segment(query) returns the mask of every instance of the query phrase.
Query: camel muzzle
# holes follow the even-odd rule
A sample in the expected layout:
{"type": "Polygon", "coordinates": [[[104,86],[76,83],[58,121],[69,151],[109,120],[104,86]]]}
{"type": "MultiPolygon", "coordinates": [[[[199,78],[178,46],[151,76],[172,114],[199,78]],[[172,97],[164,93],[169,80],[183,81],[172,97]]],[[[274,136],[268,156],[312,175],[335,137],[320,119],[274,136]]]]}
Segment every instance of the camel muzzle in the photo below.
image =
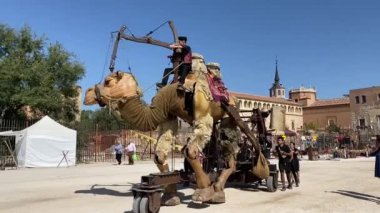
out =
{"type": "Polygon", "coordinates": [[[98,103],[100,107],[103,107],[107,105],[102,101],[102,86],[98,84],[96,84],[95,87],[95,99],[98,103]]]}

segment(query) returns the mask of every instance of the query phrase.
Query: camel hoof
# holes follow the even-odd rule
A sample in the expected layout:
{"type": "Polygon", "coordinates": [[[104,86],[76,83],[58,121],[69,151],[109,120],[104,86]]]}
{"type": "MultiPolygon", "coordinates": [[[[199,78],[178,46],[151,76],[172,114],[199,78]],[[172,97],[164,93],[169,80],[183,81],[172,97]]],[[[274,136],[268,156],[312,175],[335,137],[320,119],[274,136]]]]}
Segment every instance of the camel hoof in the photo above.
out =
{"type": "Polygon", "coordinates": [[[210,187],[199,189],[199,188],[195,190],[194,194],[192,196],[192,200],[195,201],[206,202],[212,199],[215,192],[213,186],[208,186],[210,187]]]}
{"type": "Polygon", "coordinates": [[[168,206],[174,206],[179,205],[181,201],[180,200],[179,196],[178,196],[175,194],[169,193],[171,194],[165,194],[165,192],[161,198],[161,205],[168,206]]]}
{"type": "Polygon", "coordinates": [[[224,191],[218,191],[216,192],[215,192],[212,198],[209,202],[211,203],[215,203],[217,204],[221,203],[225,203],[225,195],[224,191]]]}

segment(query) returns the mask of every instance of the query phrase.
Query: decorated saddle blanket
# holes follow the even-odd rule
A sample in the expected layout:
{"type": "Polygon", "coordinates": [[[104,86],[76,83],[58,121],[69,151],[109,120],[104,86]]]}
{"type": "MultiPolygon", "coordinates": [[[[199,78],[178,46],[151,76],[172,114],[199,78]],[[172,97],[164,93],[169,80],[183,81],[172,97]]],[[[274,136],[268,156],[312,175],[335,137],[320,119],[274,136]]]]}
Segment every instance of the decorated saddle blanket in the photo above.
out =
{"type": "Polygon", "coordinates": [[[229,94],[223,82],[220,78],[213,78],[209,75],[207,75],[208,82],[210,90],[210,91],[215,102],[217,102],[224,101],[228,103],[229,101],[229,94]]]}

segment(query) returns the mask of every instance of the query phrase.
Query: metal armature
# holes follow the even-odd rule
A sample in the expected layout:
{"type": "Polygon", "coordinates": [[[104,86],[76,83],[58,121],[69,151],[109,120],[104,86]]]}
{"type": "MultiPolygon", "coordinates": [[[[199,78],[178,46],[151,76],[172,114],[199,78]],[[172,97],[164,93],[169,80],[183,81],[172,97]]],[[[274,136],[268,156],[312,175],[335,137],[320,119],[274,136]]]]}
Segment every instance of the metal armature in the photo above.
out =
{"type": "MultiPolygon", "coordinates": [[[[129,35],[125,33],[126,27],[127,26],[121,26],[120,30],[118,32],[114,45],[109,68],[110,72],[113,72],[115,66],[115,62],[117,54],[119,43],[120,40],[123,39],[136,42],[141,43],[149,44],[163,47],[171,50],[170,45],[171,43],[166,42],[155,39],[151,36],[147,36],[137,37],[133,35],[129,35]]],[[[173,22],[172,21],[168,21],[171,30],[173,35],[174,43],[178,43],[178,34],[175,27],[173,22]]]]}

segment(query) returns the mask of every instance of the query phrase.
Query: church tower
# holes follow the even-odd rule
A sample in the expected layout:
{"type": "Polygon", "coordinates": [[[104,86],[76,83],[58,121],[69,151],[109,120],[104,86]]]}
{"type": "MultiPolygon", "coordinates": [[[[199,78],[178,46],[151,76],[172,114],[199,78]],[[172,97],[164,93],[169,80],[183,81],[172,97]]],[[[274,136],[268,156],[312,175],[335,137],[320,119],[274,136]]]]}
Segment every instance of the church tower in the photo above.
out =
{"type": "Polygon", "coordinates": [[[285,89],[280,82],[280,80],[278,70],[278,62],[276,57],[276,64],[275,75],[274,82],[271,88],[269,89],[270,97],[283,98],[285,99],[285,89]]]}

